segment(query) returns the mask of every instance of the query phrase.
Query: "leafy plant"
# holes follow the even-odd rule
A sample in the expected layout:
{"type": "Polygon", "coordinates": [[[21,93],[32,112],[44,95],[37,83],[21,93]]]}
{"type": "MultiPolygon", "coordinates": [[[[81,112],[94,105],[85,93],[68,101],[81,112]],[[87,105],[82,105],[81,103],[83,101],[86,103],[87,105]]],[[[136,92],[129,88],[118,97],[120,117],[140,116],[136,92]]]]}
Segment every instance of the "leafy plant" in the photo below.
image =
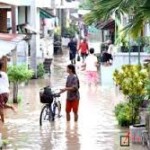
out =
{"type": "Polygon", "coordinates": [[[114,75],[113,73],[113,78],[115,82],[120,88],[124,95],[127,97],[129,106],[130,107],[132,108],[132,119],[133,123],[136,123],[138,115],[139,115],[139,108],[143,102],[144,98],[146,94],[146,90],[145,89],[146,83],[148,79],[148,70],[141,66],[137,65],[126,65],[122,66],[121,70],[115,70],[114,75]]]}
{"type": "Polygon", "coordinates": [[[145,94],[145,90],[144,88],[146,83],[147,77],[148,79],[148,74],[147,70],[138,65],[124,65],[120,71],[119,70],[115,70],[114,75],[113,73],[113,78],[117,85],[119,85],[119,86],[122,90],[123,94],[128,96],[137,95],[137,94],[139,95],[143,95],[145,94]]]}
{"type": "Polygon", "coordinates": [[[44,76],[45,72],[44,65],[41,63],[39,63],[37,67],[37,77],[40,78],[44,76]]]}
{"type": "Polygon", "coordinates": [[[63,32],[63,36],[67,36],[67,37],[71,38],[75,37],[75,34],[79,32],[77,26],[72,24],[71,23],[70,27],[66,28],[64,28],[63,32]]]}
{"type": "Polygon", "coordinates": [[[118,104],[115,108],[115,115],[117,119],[120,126],[128,126],[132,124],[132,110],[128,103],[122,103],[118,104]]]}
{"type": "Polygon", "coordinates": [[[84,19],[87,24],[91,24],[95,22],[99,22],[100,20],[104,21],[109,19],[110,18],[115,14],[115,21],[117,20],[121,21],[122,16],[126,15],[127,13],[130,18],[129,21],[126,26],[125,25],[124,31],[129,34],[133,37],[136,38],[140,36],[144,26],[150,19],[150,4],[149,0],[142,0],[144,1],[138,0],[135,1],[131,0],[110,0],[112,1],[104,0],[98,0],[92,1],[94,0],[88,0],[88,5],[92,6],[93,7],[89,7],[91,11],[91,12],[85,15],[84,19]]]}
{"type": "Polygon", "coordinates": [[[26,65],[13,65],[15,66],[10,66],[8,69],[8,76],[11,83],[12,81],[13,85],[13,101],[14,103],[18,103],[18,98],[17,100],[18,96],[18,88],[19,84],[28,80],[33,76],[33,71],[29,69],[28,69],[26,65]]]}
{"type": "Polygon", "coordinates": [[[150,98],[150,80],[148,80],[145,87],[146,93],[149,100],[150,98]]]}

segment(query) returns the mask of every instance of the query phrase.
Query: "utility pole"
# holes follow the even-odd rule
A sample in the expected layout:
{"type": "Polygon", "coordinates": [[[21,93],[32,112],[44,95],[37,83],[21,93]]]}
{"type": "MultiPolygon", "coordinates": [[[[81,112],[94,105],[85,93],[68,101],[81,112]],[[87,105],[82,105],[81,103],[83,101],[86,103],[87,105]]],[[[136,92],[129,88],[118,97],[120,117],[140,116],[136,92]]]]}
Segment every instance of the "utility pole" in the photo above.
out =
{"type": "Polygon", "coordinates": [[[63,23],[63,7],[62,9],[63,5],[63,0],[61,0],[60,15],[60,34],[62,38],[63,23]]]}

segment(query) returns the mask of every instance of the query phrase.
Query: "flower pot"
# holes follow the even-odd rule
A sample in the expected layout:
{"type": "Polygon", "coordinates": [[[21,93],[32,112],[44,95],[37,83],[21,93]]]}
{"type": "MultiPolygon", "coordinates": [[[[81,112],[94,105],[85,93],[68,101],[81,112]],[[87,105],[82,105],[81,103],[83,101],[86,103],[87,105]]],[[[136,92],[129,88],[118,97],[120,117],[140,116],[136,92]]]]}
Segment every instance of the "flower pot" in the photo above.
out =
{"type": "Polygon", "coordinates": [[[142,134],[145,129],[146,128],[142,125],[138,125],[136,126],[130,126],[129,131],[130,129],[130,142],[132,143],[136,143],[141,144],[142,142],[142,134]]]}

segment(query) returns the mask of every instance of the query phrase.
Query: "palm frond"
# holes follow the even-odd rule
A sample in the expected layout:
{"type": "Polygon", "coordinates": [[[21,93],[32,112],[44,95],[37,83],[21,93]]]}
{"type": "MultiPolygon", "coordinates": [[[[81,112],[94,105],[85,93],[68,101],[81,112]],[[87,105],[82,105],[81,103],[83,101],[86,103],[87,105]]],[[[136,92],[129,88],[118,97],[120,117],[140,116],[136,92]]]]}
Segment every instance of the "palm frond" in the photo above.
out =
{"type": "Polygon", "coordinates": [[[139,14],[135,15],[131,23],[130,23],[126,26],[124,27],[123,31],[127,33],[128,34],[130,34],[132,38],[136,39],[137,37],[141,36],[141,33],[143,29],[144,19],[143,21],[143,16],[139,14]]]}

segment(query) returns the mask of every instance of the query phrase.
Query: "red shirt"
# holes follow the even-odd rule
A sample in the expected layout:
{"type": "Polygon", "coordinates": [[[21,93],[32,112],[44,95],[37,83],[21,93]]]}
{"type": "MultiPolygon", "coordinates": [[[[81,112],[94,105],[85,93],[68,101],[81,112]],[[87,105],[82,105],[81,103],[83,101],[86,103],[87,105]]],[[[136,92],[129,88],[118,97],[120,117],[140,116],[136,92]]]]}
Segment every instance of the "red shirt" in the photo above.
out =
{"type": "Polygon", "coordinates": [[[80,42],[79,49],[80,51],[81,49],[81,53],[87,53],[88,51],[88,44],[86,42],[82,42],[81,44],[80,42]]]}

